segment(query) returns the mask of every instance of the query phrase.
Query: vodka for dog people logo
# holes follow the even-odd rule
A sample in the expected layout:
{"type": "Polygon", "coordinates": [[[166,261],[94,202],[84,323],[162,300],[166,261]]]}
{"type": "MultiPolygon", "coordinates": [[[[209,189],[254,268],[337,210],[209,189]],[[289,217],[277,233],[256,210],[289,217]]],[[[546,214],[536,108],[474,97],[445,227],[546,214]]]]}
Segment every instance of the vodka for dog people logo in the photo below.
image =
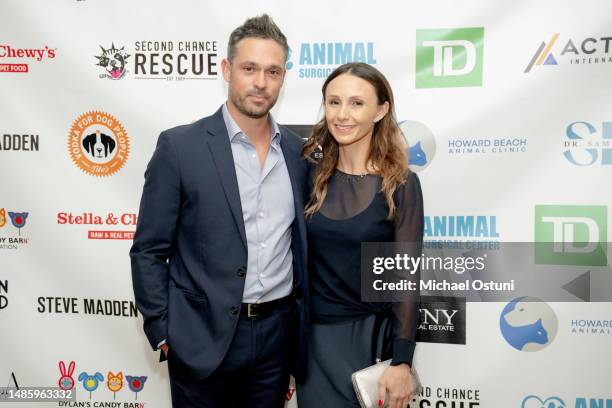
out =
{"type": "Polygon", "coordinates": [[[111,176],[120,170],[128,159],[129,151],[129,141],[127,133],[121,123],[114,117],[107,113],[99,111],[83,113],[73,122],[68,139],[68,150],[73,161],[83,172],[95,176],[111,176]]]}
{"type": "Polygon", "coordinates": [[[537,205],[535,209],[535,264],[599,266],[607,266],[607,206],[538,205],[537,205]]]}
{"type": "Polygon", "coordinates": [[[551,307],[546,303],[537,298],[529,297],[521,297],[513,300],[506,305],[503,310],[500,317],[500,326],[501,332],[505,340],[514,348],[520,351],[532,352],[542,350],[552,343],[556,336],[558,329],[558,321],[556,315],[551,307]]]}
{"type": "Polygon", "coordinates": [[[483,26],[474,28],[440,29],[427,29],[417,30],[416,37],[416,88],[433,88],[482,86],[483,80],[483,64],[484,30],[483,26]]]}
{"type": "Polygon", "coordinates": [[[563,156],[571,163],[578,166],[589,166],[595,164],[608,165],[612,165],[612,122],[603,122],[599,131],[597,126],[585,121],[577,121],[569,124],[566,129],[566,137],[563,142],[563,156]]]}
{"type": "Polygon", "coordinates": [[[561,33],[555,33],[548,42],[542,41],[526,67],[524,73],[530,72],[534,67],[541,66],[557,66],[564,62],[573,65],[607,64],[612,62],[612,48],[610,44],[612,36],[594,36],[581,39],[571,38],[562,41],[563,47],[560,53],[556,55],[553,51],[561,33]]]}
{"type": "Polygon", "coordinates": [[[127,71],[127,61],[130,56],[125,50],[125,47],[118,48],[112,43],[110,48],[106,49],[100,44],[101,54],[94,57],[98,59],[97,67],[98,65],[106,72],[100,74],[100,78],[107,78],[113,80],[117,80],[123,78],[127,71]]]}

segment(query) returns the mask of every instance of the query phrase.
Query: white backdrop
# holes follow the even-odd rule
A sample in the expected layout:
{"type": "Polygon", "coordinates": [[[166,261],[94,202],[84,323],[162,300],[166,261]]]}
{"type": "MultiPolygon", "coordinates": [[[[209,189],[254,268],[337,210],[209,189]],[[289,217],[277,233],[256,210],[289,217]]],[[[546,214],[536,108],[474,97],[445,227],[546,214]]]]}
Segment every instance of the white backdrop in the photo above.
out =
{"type": "MultiPolygon", "coordinates": [[[[612,76],[612,5],[604,1],[555,1],[523,2],[474,0],[418,2],[314,1],[304,2],[260,1],[245,2],[76,0],[4,0],[0,6],[0,266],[0,386],[52,386],[60,380],[59,362],[75,362],[74,380],[80,406],[170,407],[167,370],[146,342],[139,315],[135,315],[128,253],[147,163],[161,130],[212,114],[226,98],[226,86],[218,73],[230,32],[249,17],[267,11],[287,35],[292,52],[283,91],[273,113],[280,124],[310,125],[320,117],[322,77],[304,77],[336,66],[342,60],[316,61],[313,53],[322,48],[349,50],[346,62],[364,57],[388,77],[395,92],[397,117],[404,125],[411,147],[419,143],[427,159],[413,166],[421,178],[427,217],[482,216],[495,223],[499,242],[532,242],[537,233],[536,205],[550,205],[563,216],[590,216],[597,205],[606,215],[597,219],[600,241],[607,242],[607,213],[611,200],[612,76]],[[76,129],[77,142],[97,130],[109,134],[117,146],[110,156],[99,160],[102,177],[73,161],[69,147],[71,128],[80,115],[114,117],[113,126],[76,129]],[[126,64],[111,79],[97,57],[114,45],[126,64]],[[83,372],[105,378],[90,395],[78,378],[83,372]],[[109,389],[108,372],[124,374],[123,384],[115,394],[109,389]],[[213,63],[199,75],[192,73],[191,55],[213,63]],[[147,376],[142,389],[136,395],[124,376],[147,376]],[[497,139],[517,144],[514,149],[494,147],[497,139]],[[473,143],[481,149],[454,150],[458,143],[473,143]],[[441,60],[435,62],[433,41],[457,41],[438,44],[441,60]],[[197,52],[184,49],[192,42],[203,43],[197,52]],[[172,73],[164,74],[164,58],[171,61],[172,73]],[[120,124],[128,141],[120,148],[120,124]],[[155,51],[155,47],[172,47],[172,51],[155,51]],[[90,231],[103,231],[96,240],[90,231]],[[564,156],[569,141],[576,143],[564,156]]],[[[553,312],[543,322],[559,329],[538,352],[524,352],[510,346],[499,327],[504,304],[467,304],[465,345],[419,342],[415,359],[426,390],[419,407],[543,407],[612,407],[611,307],[609,303],[548,303],[553,312]],[[572,333],[572,324],[589,320],[602,328],[590,333],[572,333]],[[444,390],[477,391],[463,396],[444,395],[444,390]]],[[[425,239],[469,240],[483,237],[432,234],[425,239]]],[[[87,155],[81,142],[75,154],[87,155]]]]}

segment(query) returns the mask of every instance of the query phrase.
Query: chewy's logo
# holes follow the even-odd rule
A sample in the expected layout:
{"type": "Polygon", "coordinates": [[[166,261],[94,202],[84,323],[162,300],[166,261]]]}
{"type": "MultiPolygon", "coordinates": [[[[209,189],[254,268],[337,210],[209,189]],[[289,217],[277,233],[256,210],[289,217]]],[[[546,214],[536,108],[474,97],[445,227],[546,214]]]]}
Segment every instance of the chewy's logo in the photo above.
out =
{"type": "Polygon", "coordinates": [[[558,205],[536,205],[535,210],[535,264],[602,266],[607,265],[607,206],[580,206],[558,205]]]}
{"type": "Polygon", "coordinates": [[[37,61],[41,61],[44,57],[51,59],[56,58],[56,49],[50,49],[47,45],[43,48],[39,49],[26,49],[14,48],[9,45],[0,45],[0,58],[27,58],[34,59],[37,61]]]}
{"type": "Polygon", "coordinates": [[[429,29],[417,30],[416,37],[416,88],[432,88],[455,87],[482,86],[483,78],[483,64],[484,30],[483,26],[474,28],[442,29],[429,29]]]}

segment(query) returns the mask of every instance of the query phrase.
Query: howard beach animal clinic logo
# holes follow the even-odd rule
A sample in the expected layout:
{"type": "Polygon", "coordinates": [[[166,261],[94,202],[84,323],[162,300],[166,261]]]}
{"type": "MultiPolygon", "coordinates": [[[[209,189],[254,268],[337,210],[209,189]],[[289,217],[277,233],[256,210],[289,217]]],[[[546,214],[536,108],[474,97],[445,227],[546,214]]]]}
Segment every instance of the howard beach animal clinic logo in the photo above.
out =
{"type": "Polygon", "coordinates": [[[128,135],[124,127],[113,115],[100,111],[91,111],[78,116],[71,126],[68,139],[68,149],[70,156],[79,169],[88,174],[99,177],[114,175],[123,167],[128,158],[130,148],[128,135]]]}

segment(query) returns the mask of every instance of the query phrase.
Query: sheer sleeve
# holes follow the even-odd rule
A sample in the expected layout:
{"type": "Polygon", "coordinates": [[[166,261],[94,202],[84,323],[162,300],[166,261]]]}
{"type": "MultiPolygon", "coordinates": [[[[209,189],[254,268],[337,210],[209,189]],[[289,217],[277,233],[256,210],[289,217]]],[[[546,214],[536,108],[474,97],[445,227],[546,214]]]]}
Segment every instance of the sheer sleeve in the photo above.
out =
{"type": "MultiPolygon", "coordinates": [[[[395,230],[395,241],[404,243],[401,248],[410,250],[409,256],[420,257],[422,248],[424,216],[422,193],[419,179],[415,173],[409,172],[405,183],[395,191],[396,214],[394,222],[395,230]]],[[[398,365],[405,362],[411,366],[416,344],[416,334],[419,317],[419,299],[418,290],[405,301],[394,303],[392,307],[393,325],[393,348],[392,365],[398,365]]],[[[417,288],[420,280],[420,271],[417,271],[412,280],[417,282],[417,288]]]]}

